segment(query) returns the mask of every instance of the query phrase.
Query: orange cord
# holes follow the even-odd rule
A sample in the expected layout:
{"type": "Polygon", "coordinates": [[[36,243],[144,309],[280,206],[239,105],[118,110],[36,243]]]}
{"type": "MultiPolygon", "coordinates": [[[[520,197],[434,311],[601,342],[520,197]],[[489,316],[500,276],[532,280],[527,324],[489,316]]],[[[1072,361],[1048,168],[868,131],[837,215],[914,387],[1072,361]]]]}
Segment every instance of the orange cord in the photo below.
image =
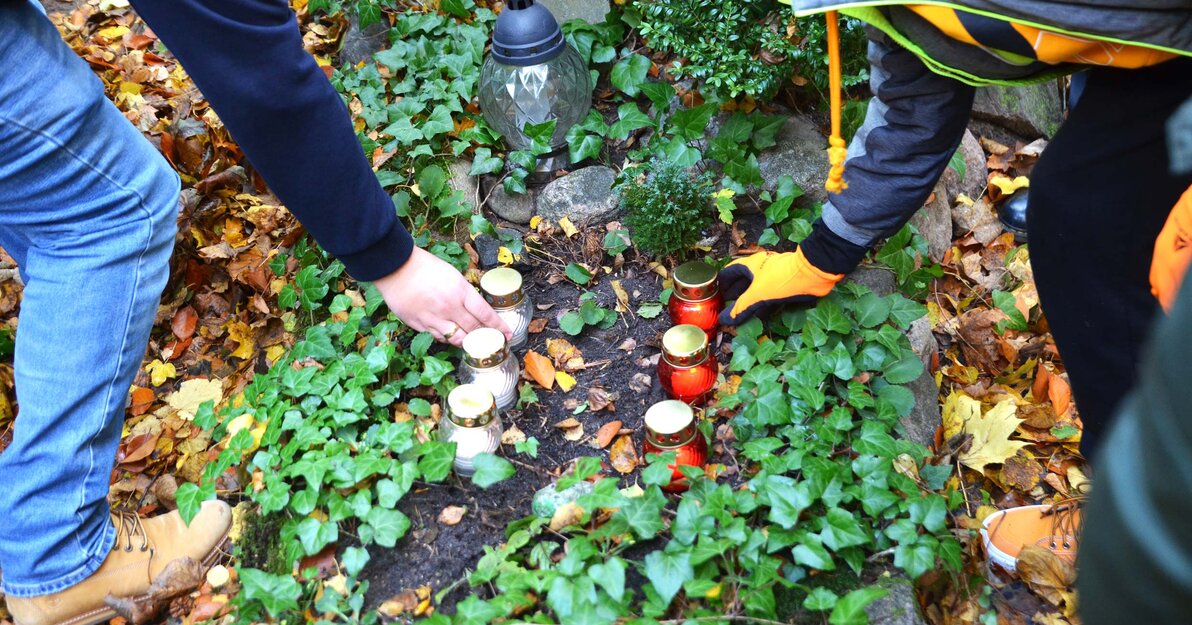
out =
{"type": "Polygon", "coordinates": [[[831,133],[829,140],[828,156],[831,167],[825,185],[828,192],[836,194],[841,193],[848,186],[843,178],[845,161],[847,157],[847,146],[841,134],[841,123],[842,105],[841,101],[842,83],[842,76],[837,11],[829,11],[825,13],[827,30],[827,43],[829,59],[829,66],[831,133]]]}

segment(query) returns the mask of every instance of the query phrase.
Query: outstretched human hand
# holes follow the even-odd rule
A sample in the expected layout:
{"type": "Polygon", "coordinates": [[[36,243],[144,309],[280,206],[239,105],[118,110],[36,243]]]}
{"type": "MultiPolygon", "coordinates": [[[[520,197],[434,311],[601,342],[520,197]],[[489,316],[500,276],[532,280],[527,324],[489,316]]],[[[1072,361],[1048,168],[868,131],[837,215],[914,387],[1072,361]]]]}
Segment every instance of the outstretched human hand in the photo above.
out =
{"type": "Polygon", "coordinates": [[[374,282],[390,309],[409,326],[418,331],[429,331],[436,340],[460,346],[467,333],[482,327],[495,328],[504,333],[507,339],[512,337],[511,330],[469,282],[454,267],[425,250],[415,247],[407,262],[398,270],[374,282]]]}

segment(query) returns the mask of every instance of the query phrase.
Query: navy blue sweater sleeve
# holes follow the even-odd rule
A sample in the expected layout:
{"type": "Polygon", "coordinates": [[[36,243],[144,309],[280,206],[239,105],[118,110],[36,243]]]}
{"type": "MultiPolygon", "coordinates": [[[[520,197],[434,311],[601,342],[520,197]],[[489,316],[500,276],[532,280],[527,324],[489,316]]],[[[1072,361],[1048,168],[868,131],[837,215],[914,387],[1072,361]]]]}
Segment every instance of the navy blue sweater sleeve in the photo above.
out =
{"type": "Polygon", "coordinates": [[[134,0],[132,4],[162,41],[180,61],[271,189],[326,250],[340,259],[356,279],[373,280],[387,275],[405,263],[413,248],[413,241],[397,218],[391,201],[379,184],[355,136],[346,107],[313,58],[303,48],[298,24],[286,0],[134,0]]]}

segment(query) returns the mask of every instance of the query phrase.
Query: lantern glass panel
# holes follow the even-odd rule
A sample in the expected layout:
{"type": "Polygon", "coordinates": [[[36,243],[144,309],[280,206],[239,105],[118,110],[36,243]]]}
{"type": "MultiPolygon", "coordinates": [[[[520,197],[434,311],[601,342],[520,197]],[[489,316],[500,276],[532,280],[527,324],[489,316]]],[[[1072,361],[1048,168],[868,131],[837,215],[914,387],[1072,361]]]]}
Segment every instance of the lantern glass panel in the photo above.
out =
{"type": "Polygon", "coordinates": [[[522,130],[528,124],[539,124],[555,119],[557,123],[551,143],[553,148],[564,146],[567,131],[586,116],[591,105],[592,86],[588,69],[576,50],[567,45],[562,53],[547,62],[528,66],[505,65],[489,57],[482,68],[480,87],[480,105],[486,121],[503,135],[513,149],[528,149],[532,144],[522,130]]]}

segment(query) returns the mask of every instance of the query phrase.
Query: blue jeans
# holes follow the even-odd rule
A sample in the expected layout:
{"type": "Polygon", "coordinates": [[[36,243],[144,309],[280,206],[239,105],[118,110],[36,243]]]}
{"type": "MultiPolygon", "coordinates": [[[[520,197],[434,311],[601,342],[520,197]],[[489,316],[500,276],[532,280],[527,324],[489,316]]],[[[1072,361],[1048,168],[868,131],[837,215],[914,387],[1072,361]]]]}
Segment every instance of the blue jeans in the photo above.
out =
{"type": "Polygon", "coordinates": [[[0,244],[18,262],[25,284],[15,351],[15,382],[19,409],[10,446],[0,455],[0,589],[13,597],[56,593],[85,579],[104,562],[115,538],[106,499],[131,383],[141,363],[167,273],[176,230],[179,179],[155,148],[110,104],[96,75],[60,40],[58,32],[33,3],[0,1],[0,217],[0,244]]]}

